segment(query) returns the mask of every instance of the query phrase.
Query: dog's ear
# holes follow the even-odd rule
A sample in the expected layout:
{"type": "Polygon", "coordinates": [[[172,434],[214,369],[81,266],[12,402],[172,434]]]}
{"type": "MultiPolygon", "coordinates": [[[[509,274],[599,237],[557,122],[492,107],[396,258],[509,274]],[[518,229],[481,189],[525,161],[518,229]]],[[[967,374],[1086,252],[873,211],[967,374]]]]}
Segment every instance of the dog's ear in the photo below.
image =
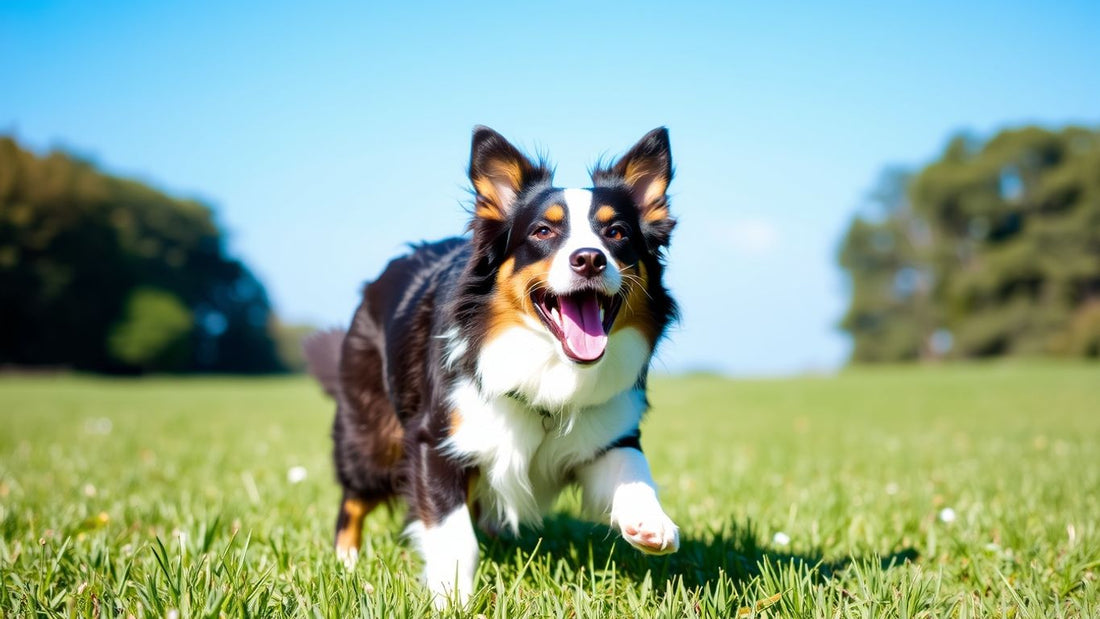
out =
{"type": "Polygon", "coordinates": [[[532,161],[497,132],[485,126],[476,126],[473,133],[469,174],[476,195],[475,216],[482,219],[504,221],[508,219],[519,195],[527,186],[550,179],[550,172],[542,163],[532,161]]]}
{"type": "Polygon", "coordinates": [[[669,136],[667,128],[659,127],[646,134],[624,155],[607,167],[597,167],[592,176],[595,184],[622,185],[628,190],[639,212],[639,218],[646,238],[658,247],[667,246],[675,220],[671,218],[666,192],[673,175],[669,136]]]}

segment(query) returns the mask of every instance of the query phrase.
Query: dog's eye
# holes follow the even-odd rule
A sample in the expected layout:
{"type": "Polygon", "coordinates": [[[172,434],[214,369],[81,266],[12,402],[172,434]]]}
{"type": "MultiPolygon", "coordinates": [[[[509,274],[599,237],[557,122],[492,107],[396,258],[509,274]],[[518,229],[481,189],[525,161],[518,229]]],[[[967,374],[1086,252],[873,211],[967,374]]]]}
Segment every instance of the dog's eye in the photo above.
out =
{"type": "Polygon", "coordinates": [[[531,235],[535,238],[539,240],[546,240],[554,236],[554,232],[549,226],[542,225],[535,228],[531,235]]]}
{"type": "Polygon", "coordinates": [[[627,232],[624,226],[620,224],[613,224],[606,229],[604,233],[606,237],[612,240],[619,241],[625,239],[627,236],[627,232]]]}

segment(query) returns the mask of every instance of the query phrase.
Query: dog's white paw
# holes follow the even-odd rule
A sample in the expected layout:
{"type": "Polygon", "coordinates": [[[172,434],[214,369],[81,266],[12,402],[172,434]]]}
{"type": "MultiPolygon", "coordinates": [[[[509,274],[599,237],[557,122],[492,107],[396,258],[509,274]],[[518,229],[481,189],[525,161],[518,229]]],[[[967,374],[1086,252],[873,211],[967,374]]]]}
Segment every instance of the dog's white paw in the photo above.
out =
{"type": "Polygon", "coordinates": [[[355,568],[358,561],[359,553],[358,548],[352,547],[337,547],[336,551],[337,557],[343,564],[347,570],[351,571],[355,568]]]}
{"type": "Polygon", "coordinates": [[[624,539],[634,547],[642,552],[653,555],[660,555],[674,553],[679,549],[679,536],[678,527],[662,512],[658,512],[639,517],[624,516],[618,519],[618,524],[624,539]]]}
{"type": "Polygon", "coordinates": [[[679,529],[664,512],[656,496],[656,492],[650,483],[635,482],[620,485],[616,490],[611,512],[611,523],[619,528],[625,540],[637,549],[647,554],[660,555],[676,552],[679,548],[679,529]]]}

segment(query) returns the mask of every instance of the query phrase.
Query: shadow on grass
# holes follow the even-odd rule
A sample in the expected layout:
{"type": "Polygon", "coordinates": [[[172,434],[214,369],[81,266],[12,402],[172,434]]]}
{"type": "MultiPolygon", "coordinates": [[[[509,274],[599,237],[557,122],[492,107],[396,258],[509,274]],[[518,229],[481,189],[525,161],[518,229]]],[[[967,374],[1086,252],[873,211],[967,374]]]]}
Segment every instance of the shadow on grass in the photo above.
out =
{"type": "Polygon", "coordinates": [[[626,574],[639,581],[649,572],[655,586],[659,589],[666,583],[681,579],[685,587],[693,588],[711,585],[723,574],[737,584],[743,584],[760,574],[761,566],[765,561],[778,568],[805,566],[814,579],[826,581],[851,564],[876,565],[883,570],[915,560],[920,554],[910,547],[882,556],[854,556],[827,559],[820,553],[795,554],[760,545],[761,537],[752,523],[730,524],[723,530],[705,534],[698,539],[682,536],[680,550],[674,554],[656,557],[645,555],[633,548],[613,529],[565,515],[556,514],[546,517],[542,531],[524,530],[519,537],[487,540],[485,558],[498,562],[508,562],[520,549],[526,557],[537,550],[537,555],[550,557],[554,561],[563,560],[579,568],[591,565],[597,570],[613,564],[618,573],[626,574]]]}

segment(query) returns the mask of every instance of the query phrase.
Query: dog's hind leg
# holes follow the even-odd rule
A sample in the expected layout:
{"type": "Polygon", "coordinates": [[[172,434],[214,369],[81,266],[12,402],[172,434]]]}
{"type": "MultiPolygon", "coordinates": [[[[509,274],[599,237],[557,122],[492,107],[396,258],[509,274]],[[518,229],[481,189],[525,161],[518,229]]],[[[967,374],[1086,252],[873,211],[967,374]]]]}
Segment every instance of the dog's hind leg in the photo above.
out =
{"type": "Polygon", "coordinates": [[[336,524],[335,547],[337,556],[349,570],[353,568],[357,561],[362,538],[363,519],[378,503],[350,496],[345,492],[342,498],[336,524]]]}
{"type": "MultiPolygon", "coordinates": [[[[400,444],[390,445],[393,435],[387,435],[375,424],[357,423],[356,418],[368,417],[372,414],[362,415],[349,411],[345,404],[340,404],[333,427],[334,455],[337,477],[343,490],[336,523],[335,548],[338,557],[349,569],[355,565],[361,543],[363,520],[374,508],[396,496],[402,451],[400,444]]],[[[397,439],[401,436],[398,426],[397,439]]]]}
{"type": "Polygon", "coordinates": [[[366,312],[359,312],[345,340],[340,354],[339,373],[340,386],[335,395],[338,404],[332,432],[336,473],[343,491],[336,527],[335,546],[338,557],[348,566],[354,565],[360,548],[363,519],[373,508],[395,496],[402,476],[403,441],[404,433],[386,391],[382,366],[382,358],[375,340],[376,329],[366,312]]]}

